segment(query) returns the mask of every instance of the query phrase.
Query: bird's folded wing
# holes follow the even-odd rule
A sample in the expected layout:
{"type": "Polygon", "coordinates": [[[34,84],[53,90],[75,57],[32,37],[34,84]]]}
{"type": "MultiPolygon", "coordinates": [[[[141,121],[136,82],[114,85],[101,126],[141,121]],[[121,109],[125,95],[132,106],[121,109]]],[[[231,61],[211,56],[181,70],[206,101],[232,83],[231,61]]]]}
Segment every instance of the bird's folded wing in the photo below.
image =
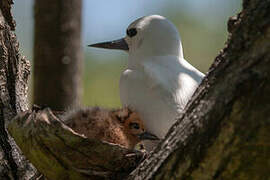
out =
{"type": "Polygon", "coordinates": [[[183,109],[187,102],[190,98],[201,81],[204,75],[188,63],[183,59],[179,61],[178,57],[172,56],[166,56],[160,57],[154,57],[149,61],[145,61],[144,65],[143,63],[145,76],[147,77],[147,83],[149,88],[153,89],[153,92],[159,93],[160,97],[163,98],[164,102],[174,103],[179,109],[183,109]],[[170,61],[170,63],[167,62],[170,61]]]}

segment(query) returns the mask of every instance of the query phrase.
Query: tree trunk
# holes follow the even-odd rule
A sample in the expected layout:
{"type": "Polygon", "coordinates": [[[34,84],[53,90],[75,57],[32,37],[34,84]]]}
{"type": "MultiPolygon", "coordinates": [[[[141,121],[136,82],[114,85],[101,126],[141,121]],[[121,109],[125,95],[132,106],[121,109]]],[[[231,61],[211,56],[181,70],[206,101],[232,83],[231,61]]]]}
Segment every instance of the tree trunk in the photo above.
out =
{"type": "Polygon", "coordinates": [[[6,126],[15,115],[23,111],[27,110],[27,91],[28,87],[27,84],[30,71],[30,62],[21,56],[18,51],[18,43],[15,35],[13,31],[15,28],[15,22],[14,22],[10,12],[11,0],[1,0],[0,3],[0,179],[30,179],[30,178],[38,175],[38,173],[34,167],[26,160],[12,138],[9,135],[6,130],[6,126]]]}
{"type": "Polygon", "coordinates": [[[34,103],[43,106],[48,106],[55,110],[62,110],[68,107],[73,107],[79,105],[82,90],[81,87],[82,52],[81,45],[81,0],[61,0],[57,1],[53,0],[35,0],[35,29],[34,52],[34,103]]]}
{"type": "Polygon", "coordinates": [[[216,59],[209,72],[198,89],[190,102],[187,106],[183,115],[179,117],[176,123],[170,130],[164,141],[159,145],[146,161],[140,164],[134,172],[130,175],[128,179],[200,179],[238,179],[265,180],[270,178],[270,86],[270,0],[244,0],[242,12],[228,21],[228,29],[230,33],[226,46],[216,59]]]}
{"type": "MultiPolygon", "coordinates": [[[[176,123],[172,127],[166,137],[148,157],[145,161],[138,166],[127,178],[132,179],[250,179],[269,179],[270,141],[270,47],[270,0],[243,0],[243,11],[228,22],[229,37],[226,46],[216,59],[209,72],[187,106],[184,114],[179,117],[176,123]]],[[[10,1],[0,1],[0,6],[5,18],[0,14],[0,55],[1,60],[0,73],[1,82],[0,86],[1,110],[0,116],[1,162],[0,179],[25,178],[21,175],[35,174],[36,172],[24,159],[18,152],[16,146],[6,133],[4,126],[16,114],[27,109],[26,97],[27,79],[29,72],[29,66],[26,60],[18,55],[16,40],[10,29],[12,25],[9,12],[10,1]]],[[[36,117],[21,119],[17,116],[10,125],[18,124],[24,126],[9,126],[11,130],[26,134],[33,133],[20,128],[28,129],[27,124],[38,125],[35,132],[45,138],[44,142],[48,143],[52,134],[46,132],[53,132],[63,142],[63,146],[69,146],[73,151],[76,146],[83,147],[83,143],[90,145],[90,141],[78,139],[75,144],[73,138],[64,139],[56,133],[63,132],[73,137],[72,131],[62,125],[60,121],[49,121],[55,119],[53,114],[49,120],[46,115],[42,115],[43,122],[41,127],[36,117]],[[41,128],[43,135],[36,131],[41,128]]],[[[110,177],[105,173],[96,173],[88,169],[96,179],[110,177]]],[[[108,170],[105,162],[95,164],[100,172],[108,170]]],[[[26,155],[31,149],[31,138],[24,138],[25,144],[30,146],[23,151],[26,155]]],[[[58,153],[53,159],[66,161],[65,153],[58,153]]],[[[62,148],[57,148],[58,144],[50,147],[57,152],[61,152],[62,148]]],[[[70,167],[75,170],[84,165],[79,163],[70,167]]],[[[69,167],[62,165],[63,172],[68,171],[69,167]]],[[[84,149],[83,155],[88,155],[89,149],[84,149]]],[[[106,151],[110,151],[108,143],[106,151]]],[[[117,147],[117,151],[125,152],[117,147]]],[[[67,157],[72,159],[72,153],[67,157]]],[[[39,144],[45,144],[38,140],[39,144]]],[[[102,143],[97,142],[99,147],[102,143]]],[[[16,136],[20,138],[25,136],[16,136]]],[[[109,165],[112,170],[113,166],[109,165]]]]}

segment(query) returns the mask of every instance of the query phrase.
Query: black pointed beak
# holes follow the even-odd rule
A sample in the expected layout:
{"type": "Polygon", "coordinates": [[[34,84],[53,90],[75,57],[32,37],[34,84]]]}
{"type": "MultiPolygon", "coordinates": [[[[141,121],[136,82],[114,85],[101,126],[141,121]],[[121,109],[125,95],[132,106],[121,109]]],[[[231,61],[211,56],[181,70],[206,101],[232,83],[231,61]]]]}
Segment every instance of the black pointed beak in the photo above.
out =
{"type": "Polygon", "coordinates": [[[124,38],[120,39],[112,41],[104,42],[88,45],[90,47],[102,48],[109,49],[114,49],[125,50],[129,50],[128,44],[126,42],[124,38]]]}
{"type": "Polygon", "coordinates": [[[160,140],[157,136],[146,131],[143,133],[139,134],[140,141],[141,140],[160,140]]]}

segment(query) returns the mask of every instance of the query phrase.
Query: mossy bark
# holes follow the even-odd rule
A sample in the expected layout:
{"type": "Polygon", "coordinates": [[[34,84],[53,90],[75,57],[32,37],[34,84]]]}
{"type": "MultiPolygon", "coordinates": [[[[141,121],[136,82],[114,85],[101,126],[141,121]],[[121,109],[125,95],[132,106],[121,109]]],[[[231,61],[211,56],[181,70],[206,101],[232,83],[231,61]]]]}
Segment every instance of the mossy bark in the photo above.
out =
{"type": "Polygon", "coordinates": [[[54,115],[50,109],[45,109],[43,110],[33,111],[29,110],[17,116],[13,120],[9,125],[8,129],[18,145],[21,148],[25,155],[46,178],[53,180],[59,180],[74,179],[78,180],[97,179],[121,179],[126,176],[136,167],[143,157],[143,153],[133,150],[127,149],[122,146],[110,143],[103,142],[98,139],[88,138],[73,131],[54,115]]]}
{"type": "Polygon", "coordinates": [[[151,155],[148,160],[142,163],[129,177],[129,179],[246,179],[270,179],[270,172],[270,94],[270,0],[251,0],[244,1],[242,12],[229,20],[228,27],[230,33],[226,46],[216,59],[209,72],[196,92],[191,101],[187,106],[185,112],[171,129],[166,138],[151,155]]]}

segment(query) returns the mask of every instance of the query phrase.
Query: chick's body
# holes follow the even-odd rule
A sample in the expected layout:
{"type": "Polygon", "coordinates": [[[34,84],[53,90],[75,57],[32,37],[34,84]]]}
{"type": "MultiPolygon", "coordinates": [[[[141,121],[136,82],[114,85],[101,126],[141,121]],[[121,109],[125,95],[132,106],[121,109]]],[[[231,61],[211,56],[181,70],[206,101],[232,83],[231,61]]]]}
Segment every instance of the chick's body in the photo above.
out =
{"type": "Polygon", "coordinates": [[[93,108],[80,109],[68,114],[64,119],[65,123],[75,131],[80,134],[82,134],[89,138],[93,139],[97,139],[111,143],[118,144],[130,149],[133,149],[140,141],[139,134],[141,134],[144,130],[142,122],[137,114],[127,109],[122,109],[111,111],[106,109],[102,109],[97,107],[93,108]]]}

